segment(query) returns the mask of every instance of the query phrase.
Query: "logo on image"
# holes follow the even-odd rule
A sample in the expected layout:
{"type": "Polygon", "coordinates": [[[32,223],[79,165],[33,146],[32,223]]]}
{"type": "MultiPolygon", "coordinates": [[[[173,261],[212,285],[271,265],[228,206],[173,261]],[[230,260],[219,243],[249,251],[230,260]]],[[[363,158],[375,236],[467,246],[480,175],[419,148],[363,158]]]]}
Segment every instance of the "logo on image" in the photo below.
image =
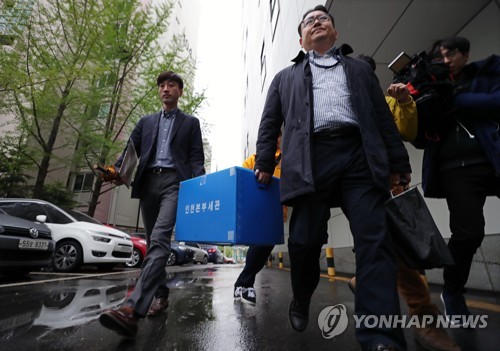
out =
{"type": "Polygon", "coordinates": [[[318,317],[318,325],[325,339],[330,339],[342,333],[346,330],[348,323],[347,311],[345,305],[341,304],[338,304],[334,306],[329,306],[323,309],[320,313],[318,317]]]}

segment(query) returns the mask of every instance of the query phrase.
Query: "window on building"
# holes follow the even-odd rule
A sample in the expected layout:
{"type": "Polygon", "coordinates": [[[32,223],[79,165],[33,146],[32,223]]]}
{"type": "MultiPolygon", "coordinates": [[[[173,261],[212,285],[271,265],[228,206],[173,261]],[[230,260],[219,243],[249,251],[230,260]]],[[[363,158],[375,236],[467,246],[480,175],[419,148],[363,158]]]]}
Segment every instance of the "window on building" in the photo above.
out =
{"type": "Polygon", "coordinates": [[[91,191],[92,189],[93,184],[94,180],[94,174],[91,172],[86,172],[88,173],[83,173],[75,174],[74,179],[73,188],[73,192],[82,192],[91,191]]]}
{"type": "Polygon", "coordinates": [[[280,11],[280,4],[279,0],[270,0],[270,17],[271,23],[272,41],[274,41],[274,39],[277,27],[280,11]]]}
{"type": "Polygon", "coordinates": [[[249,134],[247,131],[246,138],[246,145],[245,147],[246,157],[248,157],[249,145],[250,147],[249,140],[249,134]]]}
{"type": "MultiPolygon", "coordinates": [[[[108,72],[102,75],[95,80],[95,86],[99,89],[105,91],[111,91],[116,82],[117,78],[116,74],[108,72]]],[[[111,102],[105,102],[103,98],[100,104],[95,104],[90,107],[90,114],[92,118],[97,117],[101,119],[105,119],[108,115],[110,111],[111,106],[111,102]]]]}
{"type": "Polygon", "coordinates": [[[267,72],[266,63],[265,46],[265,42],[263,42],[260,59],[261,61],[261,91],[263,90],[265,81],[266,79],[267,72]]]}
{"type": "Polygon", "coordinates": [[[99,108],[98,117],[99,118],[106,118],[108,115],[110,111],[111,103],[102,103],[99,108]]]}
{"type": "Polygon", "coordinates": [[[249,85],[249,78],[247,73],[246,80],[245,94],[244,99],[244,106],[246,112],[247,101],[248,99],[249,85]]]}
{"type": "Polygon", "coordinates": [[[96,82],[97,88],[101,89],[103,88],[115,86],[114,85],[117,79],[117,77],[115,73],[107,72],[98,78],[96,82]]]}

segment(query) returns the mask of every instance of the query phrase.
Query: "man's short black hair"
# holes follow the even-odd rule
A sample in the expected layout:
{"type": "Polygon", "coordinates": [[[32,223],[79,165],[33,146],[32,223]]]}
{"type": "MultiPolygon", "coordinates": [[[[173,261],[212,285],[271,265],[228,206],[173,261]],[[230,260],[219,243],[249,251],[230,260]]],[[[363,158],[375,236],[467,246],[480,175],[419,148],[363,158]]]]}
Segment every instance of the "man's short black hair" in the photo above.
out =
{"type": "Polygon", "coordinates": [[[444,48],[448,50],[455,50],[455,49],[461,52],[462,53],[468,53],[470,49],[470,44],[469,40],[463,37],[457,36],[453,36],[455,37],[450,37],[443,39],[440,43],[440,47],[444,48]]]}
{"type": "Polygon", "coordinates": [[[300,37],[302,37],[302,27],[303,23],[302,23],[308,14],[315,11],[321,11],[328,15],[329,16],[332,23],[333,27],[335,27],[334,20],[333,16],[329,13],[327,8],[325,6],[321,5],[317,5],[316,7],[305,12],[303,16],[301,21],[298,26],[298,32],[300,37]]]}
{"type": "Polygon", "coordinates": [[[439,40],[435,40],[431,45],[427,53],[428,60],[431,62],[437,62],[442,61],[442,56],[440,50],[442,40],[440,38],[439,40]]]}
{"type": "Polygon", "coordinates": [[[357,58],[362,60],[366,62],[370,65],[374,72],[376,69],[376,63],[373,57],[367,55],[361,54],[357,56],[357,58]]]}
{"type": "Polygon", "coordinates": [[[178,84],[179,88],[183,90],[183,80],[180,76],[175,73],[171,71],[165,71],[161,73],[160,73],[158,77],[157,78],[157,86],[166,81],[172,81],[178,84]]]}

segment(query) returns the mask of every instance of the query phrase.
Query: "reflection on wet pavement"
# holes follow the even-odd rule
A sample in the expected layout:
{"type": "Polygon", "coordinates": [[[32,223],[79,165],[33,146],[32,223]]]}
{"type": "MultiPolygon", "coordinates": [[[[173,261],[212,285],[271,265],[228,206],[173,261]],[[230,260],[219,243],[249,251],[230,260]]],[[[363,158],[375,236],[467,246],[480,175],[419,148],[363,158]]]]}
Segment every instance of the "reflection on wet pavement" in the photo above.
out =
{"type": "Polygon", "coordinates": [[[23,336],[18,330],[18,325],[27,327],[25,331],[36,331],[36,338],[42,338],[53,330],[79,326],[98,318],[102,310],[108,308],[115,308],[124,302],[128,289],[127,281],[119,280],[85,279],[38,285],[35,289],[31,286],[12,287],[0,290],[0,305],[2,309],[1,320],[4,327],[0,327],[0,340],[7,340],[23,336]],[[9,331],[4,333],[4,328],[9,331]]]}
{"type": "MultiPolygon", "coordinates": [[[[106,274],[56,275],[32,276],[23,284],[0,281],[0,351],[101,350],[161,350],[217,351],[234,350],[317,350],[336,349],[344,351],[359,351],[354,335],[354,328],[351,324],[344,333],[332,339],[324,339],[316,319],[325,307],[340,303],[345,305],[350,316],[354,313],[354,299],[345,282],[322,279],[315,293],[311,307],[309,325],[303,333],[295,333],[288,324],[287,308],[291,297],[289,272],[277,269],[264,269],[256,279],[257,305],[253,306],[233,301],[233,285],[242,267],[237,265],[214,265],[204,266],[167,267],[167,284],[171,289],[168,313],[157,317],[141,319],[137,337],[133,339],[124,338],[102,327],[97,319],[103,309],[119,307],[134,288],[139,270],[128,270],[106,274]]],[[[464,350],[496,351],[500,340],[499,334],[495,332],[500,324],[500,313],[489,311],[488,328],[470,331],[454,330],[449,331],[464,350]]],[[[413,340],[411,330],[405,330],[409,351],[420,351],[413,340]]],[[[439,300],[439,296],[433,292],[433,300],[439,300]]],[[[477,315],[485,311],[472,310],[477,315]]]]}

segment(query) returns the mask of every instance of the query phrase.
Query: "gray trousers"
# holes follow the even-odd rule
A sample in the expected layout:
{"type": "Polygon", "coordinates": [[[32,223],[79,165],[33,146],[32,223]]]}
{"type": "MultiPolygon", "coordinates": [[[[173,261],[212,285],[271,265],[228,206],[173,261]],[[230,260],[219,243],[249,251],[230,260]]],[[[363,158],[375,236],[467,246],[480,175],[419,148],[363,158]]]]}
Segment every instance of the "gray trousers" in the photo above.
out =
{"type": "Polygon", "coordinates": [[[179,180],[175,172],[157,174],[150,173],[146,175],[144,181],[147,185],[141,196],[141,211],[147,237],[148,249],[136,286],[126,303],[134,308],[135,313],[141,317],[145,317],[152,302],[155,297],[168,297],[169,291],[166,285],[166,273],[165,269],[167,260],[170,253],[170,248],[171,238],[176,219],[177,206],[179,187],[179,180]]]}

